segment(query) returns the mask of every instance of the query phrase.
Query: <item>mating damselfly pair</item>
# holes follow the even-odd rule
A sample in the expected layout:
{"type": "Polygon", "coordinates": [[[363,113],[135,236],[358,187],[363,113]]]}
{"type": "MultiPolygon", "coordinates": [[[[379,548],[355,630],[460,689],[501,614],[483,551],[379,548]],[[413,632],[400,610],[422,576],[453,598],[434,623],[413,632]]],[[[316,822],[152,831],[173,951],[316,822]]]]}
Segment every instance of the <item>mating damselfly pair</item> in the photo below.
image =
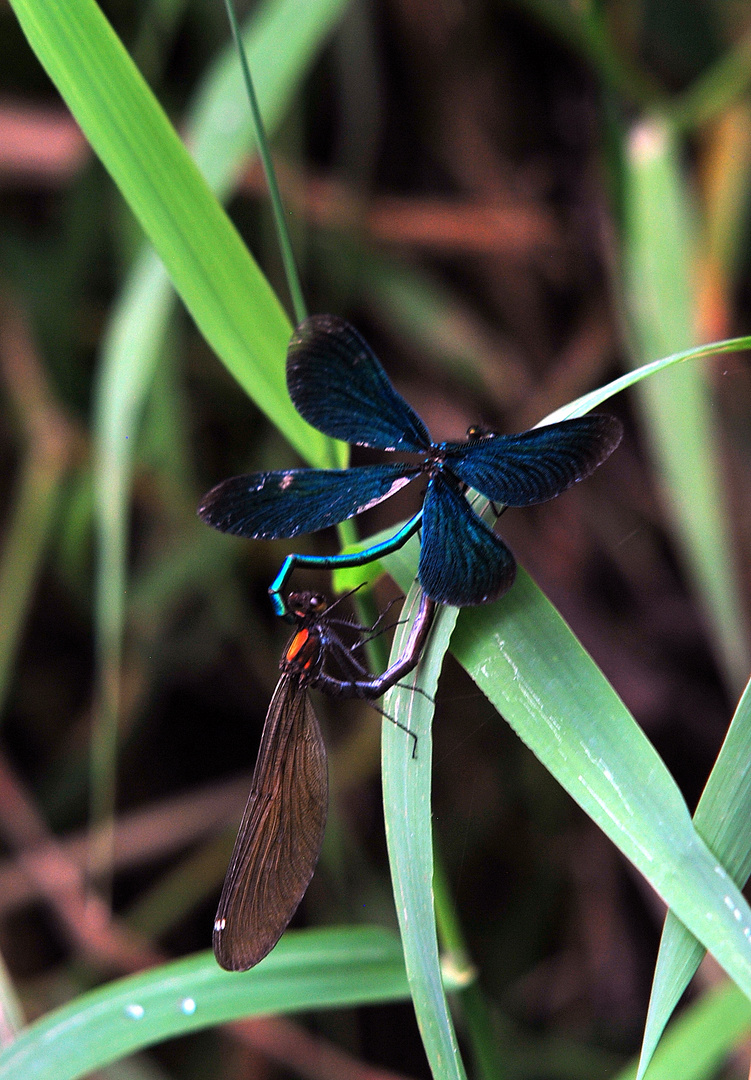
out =
{"type": "Polygon", "coordinates": [[[295,912],[315,869],[322,843],[328,799],[326,752],[308,692],[313,687],[335,697],[378,698],[417,666],[437,605],[472,606],[496,600],[512,586],[517,566],[509,548],[469,503],[472,491],[490,501],[497,516],[504,508],[531,506],[554,498],[587,476],[611,454],[621,440],[621,423],[610,415],[592,414],[506,436],[474,428],[462,442],[433,442],[423,421],[393,386],[384,369],[361,335],[343,319],[323,314],[306,319],[293,334],[287,354],[287,385],[293,403],[303,418],[324,434],[355,445],[411,455],[413,460],[336,470],[290,469],[236,476],[220,483],[204,497],[198,511],[203,520],[221,531],[253,539],[291,538],[330,527],[370,509],[421,476],[427,480],[420,509],[389,538],[352,554],[329,556],[289,554],[269,590],[276,612],[297,627],[281,659],[281,676],[268,710],[248,801],[225,880],[214,927],[214,952],[222,967],[243,971],[259,962],[275,944],[295,912]],[[424,596],[402,654],[382,676],[370,677],[354,654],[360,643],[344,644],[336,626],[344,622],[318,593],[284,593],[295,566],[363,566],[399,548],[418,531],[422,532],[418,576],[424,596]]]}

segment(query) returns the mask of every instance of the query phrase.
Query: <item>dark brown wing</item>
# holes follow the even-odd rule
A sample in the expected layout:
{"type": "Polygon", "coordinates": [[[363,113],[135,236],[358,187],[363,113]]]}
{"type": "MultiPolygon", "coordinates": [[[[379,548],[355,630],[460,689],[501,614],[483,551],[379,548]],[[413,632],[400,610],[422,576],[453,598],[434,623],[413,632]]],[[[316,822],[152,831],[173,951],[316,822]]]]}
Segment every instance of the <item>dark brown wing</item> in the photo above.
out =
{"type": "Polygon", "coordinates": [[[225,879],[214,925],[213,946],[217,962],[226,970],[247,970],[264,958],[277,942],[301,901],[317,864],[324,833],[328,802],[328,779],[325,747],[309,696],[297,673],[284,673],[280,678],[268,710],[249,797],[225,879]]]}

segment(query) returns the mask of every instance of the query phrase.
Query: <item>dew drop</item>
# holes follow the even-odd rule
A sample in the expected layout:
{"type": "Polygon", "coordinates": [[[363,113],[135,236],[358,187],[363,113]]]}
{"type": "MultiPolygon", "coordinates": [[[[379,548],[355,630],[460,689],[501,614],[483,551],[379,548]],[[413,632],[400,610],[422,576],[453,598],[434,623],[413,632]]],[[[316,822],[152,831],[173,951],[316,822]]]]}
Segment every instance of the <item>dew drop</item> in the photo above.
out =
{"type": "Polygon", "coordinates": [[[137,1003],[132,1003],[126,1006],[125,1011],[126,1015],[133,1019],[138,1020],[144,1017],[145,1011],[143,1006],[137,1003]]]}
{"type": "Polygon", "coordinates": [[[195,1013],[197,1007],[194,999],[190,997],[185,997],[182,1001],[180,1006],[183,1013],[187,1015],[191,1015],[195,1013]]]}

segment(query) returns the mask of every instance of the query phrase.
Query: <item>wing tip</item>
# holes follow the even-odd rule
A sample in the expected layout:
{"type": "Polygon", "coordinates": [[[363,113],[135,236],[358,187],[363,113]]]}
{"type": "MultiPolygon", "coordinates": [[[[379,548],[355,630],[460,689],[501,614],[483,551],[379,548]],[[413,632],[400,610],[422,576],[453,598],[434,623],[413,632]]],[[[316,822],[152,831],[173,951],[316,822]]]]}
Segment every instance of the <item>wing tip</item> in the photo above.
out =
{"type": "Polygon", "coordinates": [[[623,438],[624,430],[623,424],[620,419],[612,414],[606,413],[592,413],[590,416],[598,419],[602,441],[602,448],[603,456],[600,461],[604,461],[617,448],[623,438]]]}
{"type": "Polygon", "coordinates": [[[430,599],[437,603],[460,608],[469,607],[476,607],[498,601],[509,591],[515,582],[517,566],[514,558],[513,564],[507,567],[497,583],[491,586],[485,586],[485,591],[480,594],[476,591],[461,588],[455,589],[447,588],[431,590],[423,585],[426,593],[430,599]]]}

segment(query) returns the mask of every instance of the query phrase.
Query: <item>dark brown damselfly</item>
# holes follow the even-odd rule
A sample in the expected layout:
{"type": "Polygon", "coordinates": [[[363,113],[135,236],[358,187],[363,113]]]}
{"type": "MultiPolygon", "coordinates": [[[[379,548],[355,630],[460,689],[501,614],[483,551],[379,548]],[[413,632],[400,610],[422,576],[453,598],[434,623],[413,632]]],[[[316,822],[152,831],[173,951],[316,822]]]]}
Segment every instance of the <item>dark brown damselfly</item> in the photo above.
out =
{"type": "Polygon", "coordinates": [[[288,604],[297,626],[280,662],[281,674],[267,713],[250,792],[222,890],[213,930],[213,948],[218,963],[227,970],[244,971],[261,961],[276,944],[294,914],[310,882],[320,854],[328,808],[328,775],[326,750],[308,690],[314,687],[335,698],[377,699],[417,666],[431,627],[436,604],[424,596],[400,658],[380,676],[371,678],[352,653],[363,643],[349,646],[340,637],[336,625],[353,625],[335,617],[321,595],[305,592],[290,595],[288,604]],[[332,658],[351,678],[336,678],[324,666],[332,658]]]}

